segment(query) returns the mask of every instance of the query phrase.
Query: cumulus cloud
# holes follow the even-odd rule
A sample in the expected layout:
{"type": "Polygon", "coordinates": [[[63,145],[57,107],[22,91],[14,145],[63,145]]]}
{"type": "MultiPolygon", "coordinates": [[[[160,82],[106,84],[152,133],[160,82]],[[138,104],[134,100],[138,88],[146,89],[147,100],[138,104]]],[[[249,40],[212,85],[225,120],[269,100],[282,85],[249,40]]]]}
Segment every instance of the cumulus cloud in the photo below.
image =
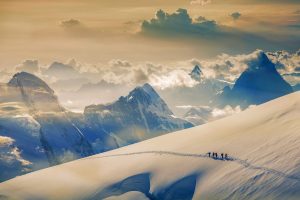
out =
{"type": "Polygon", "coordinates": [[[81,22],[79,20],[75,19],[67,19],[69,20],[64,20],[60,22],[60,25],[63,27],[68,28],[77,27],[81,25],[81,22]]]}
{"type": "Polygon", "coordinates": [[[24,71],[30,73],[38,73],[39,71],[39,67],[38,60],[26,60],[21,64],[16,66],[16,70],[19,71],[24,71]]]}
{"type": "Polygon", "coordinates": [[[194,5],[199,5],[204,6],[208,4],[212,3],[212,0],[193,0],[189,2],[191,3],[189,4],[194,5]]]}
{"type": "Polygon", "coordinates": [[[80,76],[79,71],[75,69],[74,66],[70,65],[71,64],[66,64],[59,62],[55,61],[47,68],[42,70],[42,74],[51,78],[59,80],[63,80],[70,79],[70,77],[75,78],[81,77],[80,76]]]}
{"type": "Polygon", "coordinates": [[[125,60],[118,59],[114,59],[110,61],[109,60],[109,65],[113,66],[114,67],[131,67],[132,65],[129,61],[125,60]]]}
{"type": "MultiPolygon", "coordinates": [[[[22,166],[28,166],[32,164],[30,161],[24,159],[21,155],[21,153],[19,149],[14,145],[15,141],[15,140],[9,137],[4,136],[0,136],[0,162],[2,162],[9,165],[16,164],[16,165],[20,164],[22,166]]],[[[27,170],[25,167],[24,170],[27,170]]]]}
{"type": "Polygon", "coordinates": [[[195,20],[197,22],[202,22],[209,21],[205,18],[207,17],[202,16],[198,16],[195,20]]]}
{"type": "MultiPolygon", "coordinates": [[[[41,71],[42,77],[59,94],[61,100],[66,102],[70,99],[73,103],[72,106],[76,106],[78,102],[77,99],[84,99],[79,95],[88,96],[85,100],[89,102],[93,100],[93,103],[103,100],[107,102],[116,98],[136,86],[147,82],[154,86],[159,91],[164,91],[174,89],[179,92],[173,94],[183,94],[183,90],[188,91],[184,96],[188,99],[193,99],[195,91],[199,91],[200,83],[191,78],[190,73],[196,64],[200,66],[204,76],[210,82],[217,83],[221,87],[233,84],[243,71],[249,67],[259,64],[260,56],[264,51],[258,50],[248,54],[241,54],[237,55],[223,54],[211,59],[201,60],[194,58],[189,60],[179,61],[174,61],[173,63],[163,64],[148,62],[140,63],[136,63],[120,59],[114,59],[104,63],[91,64],[79,62],[72,58],[66,62],[54,62],[47,66],[43,66],[41,71]],[[88,87],[81,87],[85,85],[88,87]]],[[[300,62],[300,51],[294,53],[290,53],[286,51],[280,51],[266,53],[267,55],[275,65],[277,69],[285,78],[289,82],[294,85],[300,82],[299,70],[300,62]]],[[[89,104],[84,102],[80,104],[83,106],[89,104]]],[[[192,104],[195,102],[186,102],[186,104],[192,104]]],[[[201,100],[206,97],[201,96],[201,100]]],[[[175,107],[177,105],[170,105],[175,107]]]]}
{"type": "MultiPolygon", "coordinates": [[[[248,54],[234,55],[234,56],[226,54],[222,54],[216,57],[218,58],[211,60],[206,60],[198,61],[201,66],[202,66],[202,70],[204,74],[207,78],[216,79],[218,79],[229,82],[234,82],[243,71],[248,68],[251,62],[257,60],[260,52],[259,50],[255,51],[255,52],[248,54]]],[[[192,61],[195,62],[195,60],[192,61]]]]}
{"type": "Polygon", "coordinates": [[[162,75],[156,74],[152,74],[149,78],[150,84],[154,86],[163,90],[163,89],[175,87],[192,87],[200,83],[191,78],[191,77],[188,72],[183,70],[177,69],[179,70],[174,70],[169,72],[169,73],[162,75]]]}
{"type": "MultiPolygon", "coordinates": [[[[210,20],[202,16],[198,17],[192,18],[186,9],[180,8],[173,13],[169,13],[162,10],[158,10],[153,18],[148,20],[144,20],[141,25],[139,34],[145,37],[151,37],[157,39],[172,40],[181,43],[193,42],[193,45],[201,45],[206,46],[208,51],[212,48],[220,50],[219,52],[225,51],[227,52],[234,53],[241,52],[241,47],[243,51],[252,51],[256,48],[271,49],[281,48],[288,49],[294,49],[299,47],[296,44],[299,37],[295,34],[294,30],[290,30],[289,25],[284,26],[276,25],[268,26],[271,30],[275,30],[269,34],[265,34],[267,32],[256,29],[251,30],[243,26],[233,26],[223,24],[212,19],[210,20]],[[283,29],[280,34],[278,32],[279,29],[283,29]]],[[[242,15],[240,12],[234,12],[228,15],[235,21],[241,19],[242,15]]],[[[298,24],[294,24],[293,27],[298,27],[298,24]]]]}
{"type": "Polygon", "coordinates": [[[300,82],[300,50],[298,50],[298,51],[294,53],[290,53],[286,51],[268,52],[267,54],[268,56],[275,65],[277,69],[284,77],[290,84],[294,85],[300,82]]]}
{"type": "Polygon", "coordinates": [[[239,107],[241,106],[233,107],[232,107],[228,105],[223,108],[215,108],[207,106],[177,106],[178,108],[189,109],[187,113],[185,114],[184,118],[189,121],[196,125],[200,125],[209,122],[226,117],[231,115],[236,114],[242,111],[243,110],[239,107]]]}
{"type": "Polygon", "coordinates": [[[174,35],[175,34],[187,34],[197,36],[209,36],[216,33],[220,31],[218,26],[216,22],[212,20],[206,20],[203,16],[199,22],[199,20],[193,21],[186,9],[179,8],[176,12],[171,14],[167,13],[162,10],[157,11],[155,16],[156,17],[148,21],[144,21],[141,28],[143,33],[158,34],[174,35]]]}
{"type": "Polygon", "coordinates": [[[214,108],[211,113],[212,113],[213,120],[214,119],[218,119],[228,116],[241,112],[243,110],[239,107],[241,106],[233,107],[232,107],[228,105],[226,106],[222,109],[218,108],[214,108]]]}
{"type": "Polygon", "coordinates": [[[0,147],[12,145],[10,144],[13,144],[14,140],[12,138],[3,136],[0,136],[0,147]]]}
{"type": "Polygon", "coordinates": [[[237,20],[243,15],[239,12],[235,12],[229,15],[231,16],[233,20],[237,20]]]}

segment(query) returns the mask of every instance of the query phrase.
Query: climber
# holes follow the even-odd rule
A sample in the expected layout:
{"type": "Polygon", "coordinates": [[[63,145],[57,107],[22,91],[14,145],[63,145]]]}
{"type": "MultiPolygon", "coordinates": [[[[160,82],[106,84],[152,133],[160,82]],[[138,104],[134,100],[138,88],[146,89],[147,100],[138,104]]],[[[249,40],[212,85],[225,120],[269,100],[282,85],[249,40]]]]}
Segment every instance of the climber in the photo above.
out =
{"type": "Polygon", "coordinates": [[[228,160],[228,154],[226,152],[225,157],[225,159],[228,160]]]}

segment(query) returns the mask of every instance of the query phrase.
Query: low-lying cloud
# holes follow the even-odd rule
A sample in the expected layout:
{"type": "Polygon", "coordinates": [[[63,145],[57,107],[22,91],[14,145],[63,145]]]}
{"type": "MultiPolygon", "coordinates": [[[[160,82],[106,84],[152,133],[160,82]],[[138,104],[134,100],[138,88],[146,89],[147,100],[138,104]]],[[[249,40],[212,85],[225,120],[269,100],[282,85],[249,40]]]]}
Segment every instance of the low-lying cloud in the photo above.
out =
{"type": "MultiPolygon", "coordinates": [[[[72,101],[75,108],[80,99],[84,99],[80,94],[90,97],[85,99],[86,100],[93,103],[105,99],[105,103],[111,101],[121,95],[126,95],[127,92],[136,86],[147,82],[154,86],[157,90],[178,89],[179,92],[184,88],[197,88],[201,82],[195,80],[189,75],[195,65],[198,65],[203,73],[203,78],[212,81],[217,81],[220,87],[233,84],[242,72],[249,67],[259,64],[260,60],[260,55],[263,53],[260,49],[251,53],[236,55],[222,54],[213,59],[201,60],[195,58],[183,61],[177,61],[173,63],[163,64],[149,62],[141,63],[133,63],[127,60],[118,59],[114,59],[105,63],[90,64],[77,62],[74,58],[64,63],[56,61],[48,65],[44,65],[40,66],[38,61],[34,60],[28,60],[17,66],[15,71],[27,69],[33,72],[39,69],[40,73],[35,73],[47,82],[60,95],[62,102],[72,101]]],[[[277,69],[284,77],[289,82],[294,85],[300,82],[299,70],[300,62],[300,52],[290,53],[286,51],[279,51],[277,52],[267,52],[266,54],[275,65],[277,69]]],[[[10,72],[6,76],[12,76],[14,72],[10,72]]],[[[88,105],[80,101],[81,106],[88,105]]]]}

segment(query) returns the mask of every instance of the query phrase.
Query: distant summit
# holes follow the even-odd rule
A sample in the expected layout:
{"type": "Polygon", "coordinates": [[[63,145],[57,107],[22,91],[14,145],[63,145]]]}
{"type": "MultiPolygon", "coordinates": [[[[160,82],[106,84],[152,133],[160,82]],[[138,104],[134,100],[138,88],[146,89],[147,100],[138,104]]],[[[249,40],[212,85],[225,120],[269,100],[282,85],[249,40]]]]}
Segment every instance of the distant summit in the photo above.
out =
{"type": "Polygon", "coordinates": [[[26,87],[42,89],[46,92],[48,93],[52,93],[53,94],[54,92],[45,82],[36,76],[27,72],[19,72],[14,75],[12,79],[8,82],[8,86],[15,87],[26,87]]]}
{"type": "Polygon", "coordinates": [[[192,70],[190,74],[191,78],[195,80],[195,81],[199,81],[199,83],[202,79],[203,75],[203,73],[198,65],[196,65],[193,70],[192,70]]]}
{"type": "Polygon", "coordinates": [[[25,72],[21,72],[16,74],[15,74],[11,80],[6,84],[10,87],[13,87],[19,89],[20,93],[21,96],[23,101],[31,111],[46,112],[61,112],[63,109],[59,104],[58,100],[53,90],[42,80],[36,76],[32,74],[25,72]]]}
{"type": "Polygon", "coordinates": [[[229,87],[224,88],[221,97],[221,101],[226,104],[233,105],[241,105],[242,107],[246,107],[250,105],[258,105],[293,92],[292,88],[281,76],[277,71],[274,64],[272,63],[263,51],[257,51],[257,58],[248,62],[248,67],[240,76],[236,81],[231,90],[229,87]]]}
{"type": "Polygon", "coordinates": [[[98,127],[100,124],[103,129],[119,138],[123,141],[127,141],[127,143],[131,143],[166,133],[181,129],[188,128],[193,126],[191,123],[179,118],[175,117],[164,101],[160,97],[154,89],[149,84],[145,84],[142,86],[137,87],[126,96],[122,96],[115,102],[105,105],[93,105],[86,107],[84,113],[91,126],[97,125],[98,127]]]}

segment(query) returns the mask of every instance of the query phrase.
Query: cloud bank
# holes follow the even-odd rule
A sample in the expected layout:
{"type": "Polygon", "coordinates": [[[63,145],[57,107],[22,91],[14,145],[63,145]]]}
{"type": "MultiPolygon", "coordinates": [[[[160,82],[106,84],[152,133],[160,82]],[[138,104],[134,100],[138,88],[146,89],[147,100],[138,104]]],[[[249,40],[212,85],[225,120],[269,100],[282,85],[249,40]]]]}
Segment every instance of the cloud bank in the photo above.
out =
{"type": "MultiPolygon", "coordinates": [[[[150,62],[138,63],[134,63],[127,60],[117,59],[110,60],[106,63],[88,64],[90,63],[81,63],[74,59],[63,62],[55,61],[47,65],[39,65],[38,60],[27,60],[17,66],[15,71],[7,72],[5,77],[10,77],[16,72],[22,70],[27,70],[32,72],[44,79],[58,94],[61,100],[69,106],[76,107],[78,103],[81,107],[93,103],[101,102],[102,103],[113,101],[121,95],[126,95],[126,93],[136,86],[147,82],[154,86],[159,92],[168,89],[197,88],[200,82],[193,79],[190,74],[195,65],[198,65],[203,73],[203,78],[213,81],[217,80],[220,87],[232,84],[246,68],[253,66],[258,64],[260,60],[261,50],[257,50],[251,53],[235,55],[222,54],[212,59],[205,60],[201,60],[194,58],[189,60],[177,61],[167,64],[162,64],[150,62]],[[73,102],[71,104],[66,102],[73,102]]],[[[267,55],[275,65],[278,70],[290,84],[294,85],[300,82],[300,55],[299,51],[292,53],[285,51],[279,51],[275,52],[266,52],[267,55]]]]}
{"type": "Polygon", "coordinates": [[[218,29],[220,28],[214,20],[206,20],[203,16],[199,22],[199,20],[193,21],[186,9],[179,8],[175,13],[169,14],[162,10],[158,10],[154,18],[148,21],[144,20],[141,27],[142,33],[148,34],[161,35],[166,35],[170,36],[175,35],[185,35],[185,34],[197,36],[204,36],[208,37],[222,32],[218,29]]]}

